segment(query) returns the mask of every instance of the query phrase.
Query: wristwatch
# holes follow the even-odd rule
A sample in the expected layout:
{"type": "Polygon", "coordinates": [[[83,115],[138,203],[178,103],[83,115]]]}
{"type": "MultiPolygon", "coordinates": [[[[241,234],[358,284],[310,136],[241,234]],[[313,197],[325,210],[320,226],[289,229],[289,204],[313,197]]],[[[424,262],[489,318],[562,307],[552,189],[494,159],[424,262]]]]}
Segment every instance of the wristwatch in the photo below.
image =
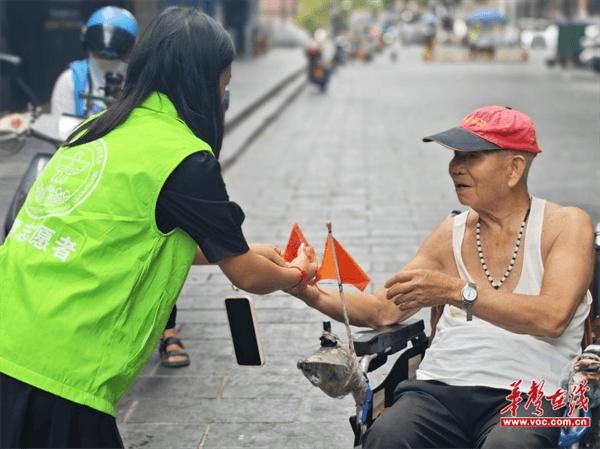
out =
{"type": "Polygon", "coordinates": [[[476,283],[468,282],[461,290],[460,296],[462,303],[462,308],[466,313],[466,317],[467,321],[472,321],[472,314],[470,311],[470,309],[477,299],[478,297],[478,293],[476,283]]]}

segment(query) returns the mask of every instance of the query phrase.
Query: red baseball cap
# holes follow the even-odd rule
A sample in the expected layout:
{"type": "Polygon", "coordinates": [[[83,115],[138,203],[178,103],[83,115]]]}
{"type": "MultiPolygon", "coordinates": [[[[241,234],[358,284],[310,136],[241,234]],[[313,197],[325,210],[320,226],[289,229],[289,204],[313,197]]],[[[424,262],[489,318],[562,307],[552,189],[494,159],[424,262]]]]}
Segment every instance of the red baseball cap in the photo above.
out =
{"type": "Polygon", "coordinates": [[[473,111],[466,116],[457,127],[423,138],[424,142],[437,142],[453,150],[466,152],[505,149],[527,152],[536,154],[542,151],[537,143],[535,127],[530,117],[523,113],[508,107],[494,106],[486,106],[473,111]]]}

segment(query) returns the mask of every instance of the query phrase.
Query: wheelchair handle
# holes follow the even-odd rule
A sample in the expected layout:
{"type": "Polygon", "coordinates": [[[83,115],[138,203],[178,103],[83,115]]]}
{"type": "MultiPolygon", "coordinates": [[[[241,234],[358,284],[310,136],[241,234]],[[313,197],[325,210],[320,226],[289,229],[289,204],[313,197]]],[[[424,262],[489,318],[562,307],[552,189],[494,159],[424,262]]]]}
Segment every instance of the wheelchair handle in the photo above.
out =
{"type": "Polygon", "coordinates": [[[369,370],[369,366],[372,360],[378,357],[378,354],[368,354],[361,357],[359,363],[360,367],[363,372],[363,373],[367,373],[369,370]]]}

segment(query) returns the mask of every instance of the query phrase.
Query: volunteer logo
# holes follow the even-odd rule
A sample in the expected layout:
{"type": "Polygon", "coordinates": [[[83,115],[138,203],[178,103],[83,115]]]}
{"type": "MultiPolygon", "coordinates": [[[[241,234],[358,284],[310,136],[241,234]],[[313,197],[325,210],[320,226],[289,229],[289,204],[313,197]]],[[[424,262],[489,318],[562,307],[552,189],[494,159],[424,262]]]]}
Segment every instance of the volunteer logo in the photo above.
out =
{"type": "Polygon", "coordinates": [[[60,216],[68,214],[85,201],[98,185],[105,168],[107,157],[107,149],[105,141],[100,139],[84,145],[59,151],[52,159],[32,188],[24,207],[31,218],[38,219],[50,216],[60,216]]]}

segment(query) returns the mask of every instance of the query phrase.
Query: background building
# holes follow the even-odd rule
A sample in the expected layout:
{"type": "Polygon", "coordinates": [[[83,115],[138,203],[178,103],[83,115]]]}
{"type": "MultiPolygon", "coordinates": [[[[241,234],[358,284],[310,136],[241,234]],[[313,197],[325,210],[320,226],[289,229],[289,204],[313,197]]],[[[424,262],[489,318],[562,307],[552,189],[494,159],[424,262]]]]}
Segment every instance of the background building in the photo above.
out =
{"type": "Polygon", "coordinates": [[[276,19],[285,19],[293,17],[297,14],[299,5],[298,4],[298,0],[260,0],[260,16],[261,22],[266,23],[276,19]]]}

